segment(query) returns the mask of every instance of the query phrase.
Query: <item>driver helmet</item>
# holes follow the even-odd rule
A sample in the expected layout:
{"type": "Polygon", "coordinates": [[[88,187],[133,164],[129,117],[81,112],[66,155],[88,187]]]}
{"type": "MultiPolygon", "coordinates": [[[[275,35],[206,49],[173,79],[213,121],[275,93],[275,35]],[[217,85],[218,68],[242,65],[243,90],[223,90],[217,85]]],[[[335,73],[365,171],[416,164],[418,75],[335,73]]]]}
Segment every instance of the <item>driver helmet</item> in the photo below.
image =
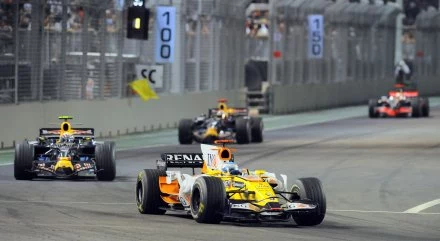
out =
{"type": "Polygon", "coordinates": [[[216,117],[222,119],[226,119],[227,115],[225,111],[221,110],[219,110],[218,112],[217,110],[216,117]]]}
{"type": "Polygon", "coordinates": [[[235,162],[224,162],[222,166],[222,172],[227,173],[229,173],[233,175],[237,175],[241,174],[241,173],[238,166],[235,162]]]}
{"type": "Polygon", "coordinates": [[[405,97],[402,91],[396,93],[396,98],[399,100],[404,100],[405,98],[405,97]]]}

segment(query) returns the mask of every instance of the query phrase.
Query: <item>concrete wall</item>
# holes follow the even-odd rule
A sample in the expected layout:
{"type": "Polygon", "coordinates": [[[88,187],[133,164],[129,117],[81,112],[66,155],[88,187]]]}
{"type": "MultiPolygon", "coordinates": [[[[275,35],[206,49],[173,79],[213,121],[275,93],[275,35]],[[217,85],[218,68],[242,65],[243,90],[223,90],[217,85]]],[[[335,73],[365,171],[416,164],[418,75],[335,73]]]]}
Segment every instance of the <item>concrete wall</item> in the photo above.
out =
{"type": "Polygon", "coordinates": [[[421,82],[419,83],[419,87],[420,93],[426,95],[430,96],[439,95],[440,93],[440,75],[439,77],[427,76],[421,76],[420,78],[421,82]]]}
{"type": "MultiPolygon", "coordinates": [[[[388,93],[394,84],[393,80],[390,81],[376,82],[371,82],[367,83],[363,82],[337,83],[321,84],[305,84],[286,86],[277,85],[272,87],[272,110],[273,114],[284,114],[302,111],[314,110],[318,109],[341,106],[361,104],[367,105],[368,98],[377,98],[388,93]]],[[[425,96],[440,95],[440,79],[424,77],[421,77],[422,81],[417,84],[421,95],[425,96]]],[[[367,114],[367,106],[366,111],[367,114]]]]}
{"type": "MultiPolygon", "coordinates": [[[[96,131],[96,136],[101,137],[116,136],[118,132],[122,135],[138,132],[142,132],[166,128],[174,127],[181,118],[191,118],[202,113],[206,113],[209,108],[215,107],[218,98],[228,98],[231,105],[240,106],[245,106],[244,94],[238,90],[233,91],[192,93],[181,95],[172,95],[160,96],[159,100],[144,102],[137,98],[129,99],[111,99],[99,101],[81,101],[30,103],[24,103],[17,105],[0,105],[0,147],[12,147],[14,141],[21,141],[25,139],[34,139],[38,134],[38,129],[42,127],[52,127],[47,123],[60,123],[56,118],[60,115],[74,115],[73,123],[83,123],[85,127],[93,127],[96,131]]],[[[393,85],[393,81],[373,82],[368,83],[360,82],[321,84],[306,84],[287,86],[272,86],[272,106],[274,114],[283,114],[341,106],[357,104],[367,104],[368,99],[385,95],[393,85]]],[[[424,77],[419,84],[420,94],[427,96],[440,94],[440,79],[424,77]]]]}
{"type": "Polygon", "coordinates": [[[17,105],[4,105],[0,106],[0,144],[3,143],[3,147],[12,147],[14,141],[21,141],[24,139],[36,139],[40,127],[51,127],[50,123],[59,123],[57,117],[60,115],[73,115],[73,123],[83,123],[85,127],[90,127],[95,128],[96,136],[109,136],[111,131],[111,136],[117,136],[118,130],[121,135],[129,133],[141,132],[170,127],[174,127],[181,118],[191,118],[202,113],[207,113],[208,108],[216,107],[218,98],[228,98],[230,105],[241,106],[245,106],[245,101],[241,97],[240,91],[226,91],[195,93],[190,93],[182,95],[172,95],[160,96],[160,100],[152,100],[144,102],[137,98],[129,99],[115,99],[87,101],[52,102],[34,103],[24,103],[17,105]]]}

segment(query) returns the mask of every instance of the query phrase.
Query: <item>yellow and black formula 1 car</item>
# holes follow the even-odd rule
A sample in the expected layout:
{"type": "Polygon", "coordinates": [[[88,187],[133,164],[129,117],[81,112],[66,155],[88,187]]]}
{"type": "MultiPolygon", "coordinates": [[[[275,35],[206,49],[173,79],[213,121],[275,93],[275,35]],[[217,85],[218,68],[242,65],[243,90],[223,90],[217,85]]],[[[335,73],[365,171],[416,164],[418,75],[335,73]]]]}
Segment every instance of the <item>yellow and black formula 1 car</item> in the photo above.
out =
{"type": "Polygon", "coordinates": [[[143,214],[164,214],[167,210],[179,211],[190,214],[198,223],[218,223],[222,221],[260,221],[264,222],[287,221],[291,218],[299,225],[309,226],[318,225],[323,221],[326,211],[326,200],[320,181],[316,178],[299,178],[288,190],[286,175],[280,175],[282,180],[278,179],[276,175],[262,170],[251,171],[239,168],[234,160],[233,150],[224,146],[226,140],[215,142],[224,144],[223,146],[217,146],[201,144],[202,153],[168,153],[162,154],[162,160],[157,161],[157,169],[145,169],[138,174],[136,186],[136,201],[139,212],[143,214]],[[167,170],[176,167],[193,169],[193,175],[167,170]],[[201,168],[201,174],[194,175],[194,168],[201,168]]]}
{"type": "Polygon", "coordinates": [[[219,102],[218,107],[209,109],[208,115],[203,114],[193,119],[184,119],[180,120],[178,128],[178,136],[180,144],[191,144],[195,141],[201,143],[207,143],[211,144],[216,140],[234,140],[239,144],[247,144],[251,142],[259,143],[263,141],[263,130],[264,126],[261,117],[254,116],[250,116],[248,108],[241,108],[227,107],[227,99],[220,99],[219,102]]]}
{"type": "Polygon", "coordinates": [[[114,142],[98,142],[94,140],[94,128],[77,128],[73,129],[69,120],[73,118],[69,116],[60,116],[59,119],[63,121],[59,128],[41,128],[39,136],[36,141],[25,141],[15,146],[14,175],[17,180],[29,180],[36,177],[63,177],[96,176],[98,180],[110,181],[114,179],[116,174],[115,151],[115,146],[114,142]]]}

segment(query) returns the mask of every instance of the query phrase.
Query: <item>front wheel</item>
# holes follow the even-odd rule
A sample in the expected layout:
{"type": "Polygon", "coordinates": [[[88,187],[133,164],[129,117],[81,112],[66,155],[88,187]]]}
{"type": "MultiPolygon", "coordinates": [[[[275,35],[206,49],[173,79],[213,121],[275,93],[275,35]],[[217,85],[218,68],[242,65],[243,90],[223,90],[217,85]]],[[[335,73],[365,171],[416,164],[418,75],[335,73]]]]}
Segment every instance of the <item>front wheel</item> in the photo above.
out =
{"type": "Polygon", "coordinates": [[[413,117],[417,118],[422,116],[422,103],[421,98],[415,98],[415,99],[411,101],[412,113],[412,117],[413,117]]]}
{"type": "Polygon", "coordinates": [[[32,146],[26,141],[23,142],[19,144],[16,144],[15,148],[14,169],[14,176],[16,180],[31,180],[35,175],[35,174],[31,172],[32,167],[34,158],[34,153],[33,146],[32,146]]]}
{"type": "Polygon", "coordinates": [[[96,175],[98,180],[103,181],[113,181],[116,175],[115,144],[114,142],[107,142],[107,141],[102,144],[98,144],[96,147],[95,152],[95,159],[97,171],[98,171],[96,175]]]}
{"type": "Polygon", "coordinates": [[[202,176],[197,178],[193,186],[191,198],[191,214],[194,219],[199,223],[219,223],[222,221],[224,214],[224,210],[226,197],[226,193],[224,185],[221,179],[216,177],[206,176],[202,176]]]}
{"type": "Polygon", "coordinates": [[[193,140],[193,121],[190,119],[181,119],[178,126],[178,135],[179,143],[182,144],[192,144],[193,140]]]}
{"type": "Polygon", "coordinates": [[[375,99],[370,99],[368,103],[369,109],[368,111],[370,119],[371,118],[376,118],[380,115],[379,114],[376,110],[377,105],[378,101],[375,99]]]}
{"type": "Polygon", "coordinates": [[[321,183],[319,179],[312,177],[307,178],[302,178],[298,179],[292,187],[291,192],[295,193],[295,197],[301,200],[310,200],[317,204],[315,212],[308,213],[304,214],[300,214],[296,216],[293,216],[294,221],[301,226],[312,226],[320,224],[323,220],[325,216],[326,210],[326,200],[325,195],[323,191],[321,183]]]}
{"type": "Polygon", "coordinates": [[[429,117],[430,113],[430,109],[429,100],[428,98],[423,98],[422,111],[422,116],[425,117],[429,117]]]}

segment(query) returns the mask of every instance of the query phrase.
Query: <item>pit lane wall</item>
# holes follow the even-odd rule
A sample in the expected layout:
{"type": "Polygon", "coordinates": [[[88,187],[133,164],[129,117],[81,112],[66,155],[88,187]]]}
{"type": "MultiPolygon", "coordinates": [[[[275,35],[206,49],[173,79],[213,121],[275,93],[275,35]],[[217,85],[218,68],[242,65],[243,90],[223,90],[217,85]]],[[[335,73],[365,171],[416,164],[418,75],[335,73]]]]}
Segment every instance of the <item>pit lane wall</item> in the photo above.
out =
{"type": "Polygon", "coordinates": [[[192,118],[203,113],[207,113],[208,109],[216,106],[218,98],[227,98],[231,106],[245,106],[245,100],[240,98],[240,90],[233,91],[224,91],[178,94],[179,95],[161,95],[159,100],[152,100],[145,102],[137,98],[127,99],[108,99],[100,101],[96,100],[91,101],[79,100],[64,102],[55,102],[21,103],[18,105],[4,105],[0,106],[0,147],[5,148],[12,147],[14,142],[20,142],[25,139],[34,140],[38,135],[39,128],[46,127],[56,127],[60,124],[57,118],[60,115],[71,115],[75,118],[72,121],[74,128],[76,123],[82,123],[84,127],[88,127],[95,128],[96,137],[105,137],[146,132],[159,129],[175,127],[181,118],[192,118]],[[56,123],[56,125],[49,125],[49,123],[56,123]]]}

